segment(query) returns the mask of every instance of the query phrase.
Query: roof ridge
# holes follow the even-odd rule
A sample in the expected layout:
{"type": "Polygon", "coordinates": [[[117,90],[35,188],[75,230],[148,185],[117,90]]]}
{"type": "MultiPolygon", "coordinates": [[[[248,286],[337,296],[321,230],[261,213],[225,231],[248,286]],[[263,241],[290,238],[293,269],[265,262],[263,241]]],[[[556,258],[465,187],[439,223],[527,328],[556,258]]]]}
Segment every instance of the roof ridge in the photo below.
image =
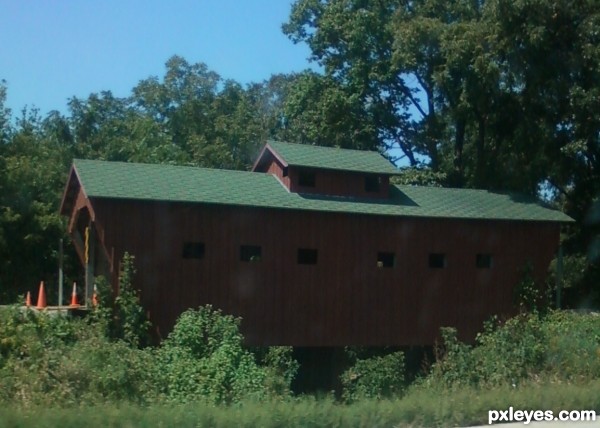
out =
{"type": "Polygon", "coordinates": [[[512,194],[517,195],[529,196],[528,194],[516,191],[507,191],[490,189],[476,188],[465,188],[455,187],[435,186],[431,186],[415,184],[393,184],[398,187],[418,188],[437,189],[441,189],[451,191],[459,191],[463,192],[467,191],[480,192],[495,193],[499,194],[508,195],[512,194]]]}
{"type": "Polygon", "coordinates": [[[330,146],[320,145],[312,143],[297,143],[278,140],[267,140],[267,144],[273,143],[286,145],[293,146],[302,146],[314,148],[318,150],[334,150],[354,152],[363,153],[372,153],[377,154],[383,156],[383,153],[378,150],[365,149],[347,148],[336,146],[330,146]]]}
{"type": "Polygon", "coordinates": [[[231,173],[238,174],[236,173],[259,175],[263,176],[269,174],[243,170],[239,170],[223,168],[214,168],[190,165],[183,165],[163,163],[134,162],[101,160],[74,158],[72,162],[76,165],[77,162],[92,162],[108,164],[120,164],[129,166],[132,165],[138,166],[163,167],[168,167],[180,169],[187,169],[200,170],[221,173],[231,173]]]}

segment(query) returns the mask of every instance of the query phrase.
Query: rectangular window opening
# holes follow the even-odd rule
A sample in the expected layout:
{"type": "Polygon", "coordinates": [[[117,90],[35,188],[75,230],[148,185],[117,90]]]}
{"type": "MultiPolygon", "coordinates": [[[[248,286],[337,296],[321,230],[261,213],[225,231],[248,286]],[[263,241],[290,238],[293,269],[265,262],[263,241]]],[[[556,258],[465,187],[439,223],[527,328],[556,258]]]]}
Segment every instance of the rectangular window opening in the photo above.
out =
{"type": "Polygon", "coordinates": [[[381,177],[377,176],[369,175],[365,177],[365,191],[371,193],[377,193],[380,191],[381,185],[381,177]]]}
{"type": "Polygon", "coordinates": [[[182,251],[182,255],[183,259],[203,259],[205,254],[205,244],[201,242],[184,242],[182,251]]]}
{"type": "Polygon", "coordinates": [[[433,253],[429,254],[429,267],[432,268],[438,268],[438,269],[447,267],[447,262],[446,255],[442,253],[433,253]]]}
{"type": "Polygon", "coordinates": [[[257,262],[261,260],[261,246],[253,245],[240,245],[240,261],[249,262],[257,262]]]}
{"type": "Polygon", "coordinates": [[[300,264],[314,265],[317,264],[318,258],[318,251],[315,249],[311,249],[299,248],[297,254],[297,263],[300,264]]]}
{"type": "Polygon", "coordinates": [[[477,268],[488,269],[492,267],[493,259],[492,255],[490,254],[485,253],[481,253],[476,255],[476,266],[477,268]]]}
{"type": "Polygon", "coordinates": [[[298,182],[299,186],[308,187],[315,187],[316,183],[316,175],[314,171],[312,171],[300,170],[299,173],[298,178],[298,182]]]}
{"type": "Polygon", "coordinates": [[[380,268],[393,268],[395,265],[395,253],[391,252],[378,252],[377,261],[377,267],[380,268]]]}

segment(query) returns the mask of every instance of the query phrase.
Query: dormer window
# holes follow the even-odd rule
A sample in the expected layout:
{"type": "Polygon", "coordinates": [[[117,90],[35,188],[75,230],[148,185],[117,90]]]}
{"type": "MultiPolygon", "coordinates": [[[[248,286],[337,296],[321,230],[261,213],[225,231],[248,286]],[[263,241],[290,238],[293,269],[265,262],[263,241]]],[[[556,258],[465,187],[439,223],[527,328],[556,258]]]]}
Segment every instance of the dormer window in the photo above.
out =
{"type": "Polygon", "coordinates": [[[379,176],[371,175],[367,175],[365,178],[365,191],[369,193],[377,193],[380,191],[381,185],[381,177],[379,176]]]}
{"type": "Polygon", "coordinates": [[[304,187],[315,187],[316,183],[316,175],[314,171],[299,170],[298,181],[298,185],[304,187]]]}
{"type": "Polygon", "coordinates": [[[317,146],[310,144],[296,144],[268,140],[251,171],[265,173],[277,178],[282,185],[291,193],[318,194],[328,197],[343,197],[373,199],[385,199],[390,198],[389,186],[389,178],[399,172],[394,165],[378,151],[368,151],[344,149],[336,147],[317,146]]]}

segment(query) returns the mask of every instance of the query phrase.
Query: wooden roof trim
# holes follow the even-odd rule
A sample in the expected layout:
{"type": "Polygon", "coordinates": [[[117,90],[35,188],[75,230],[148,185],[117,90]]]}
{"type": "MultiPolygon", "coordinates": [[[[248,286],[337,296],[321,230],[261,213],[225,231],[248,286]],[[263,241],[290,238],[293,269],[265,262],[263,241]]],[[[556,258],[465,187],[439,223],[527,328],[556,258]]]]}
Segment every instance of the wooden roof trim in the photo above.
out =
{"type": "Polygon", "coordinates": [[[277,160],[284,168],[289,166],[285,159],[279,155],[275,149],[267,142],[261,151],[251,170],[252,172],[256,172],[258,168],[264,161],[266,157],[266,151],[277,160]]]}
{"type": "Polygon", "coordinates": [[[77,182],[81,188],[81,184],[76,176],[75,170],[75,166],[72,165],[69,172],[69,177],[65,185],[62,197],[60,206],[59,213],[66,216],[71,214],[71,212],[74,202],[72,199],[77,192],[72,190],[77,182]]]}
{"type": "MultiPolygon", "coordinates": [[[[85,190],[83,183],[78,174],[75,164],[73,164],[69,173],[69,178],[65,187],[62,198],[59,211],[60,214],[66,216],[73,216],[73,210],[77,202],[77,198],[80,191],[87,201],[89,199],[85,190]]],[[[87,204],[93,219],[95,216],[93,210],[90,204],[87,204]]]]}

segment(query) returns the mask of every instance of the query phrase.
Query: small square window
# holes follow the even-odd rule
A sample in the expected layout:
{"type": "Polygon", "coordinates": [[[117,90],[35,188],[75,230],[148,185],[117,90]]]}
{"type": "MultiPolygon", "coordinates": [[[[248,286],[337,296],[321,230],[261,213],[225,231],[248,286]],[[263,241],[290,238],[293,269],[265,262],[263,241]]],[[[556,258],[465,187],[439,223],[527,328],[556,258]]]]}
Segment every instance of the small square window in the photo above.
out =
{"type": "Polygon", "coordinates": [[[365,177],[365,191],[371,193],[377,193],[380,191],[381,183],[381,178],[378,176],[369,175],[365,177]]]}
{"type": "Polygon", "coordinates": [[[429,267],[432,268],[444,268],[447,266],[447,262],[446,255],[442,253],[432,253],[430,254],[429,255],[429,267]]]}
{"type": "Polygon", "coordinates": [[[393,268],[395,265],[395,253],[391,252],[378,252],[377,259],[377,267],[382,268],[393,268]]]}
{"type": "Polygon", "coordinates": [[[297,264],[306,264],[313,265],[317,264],[318,258],[318,251],[315,249],[311,249],[299,248],[297,254],[297,264]]]}
{"type": "Polygon", "coordinates": [[[316,183],[316,175],[314,171],[299,170],[298,182],[299,186],[308,187],[315,187],[316,183]]]}
{"type": "Polygon", "coordinates": [[[240,245],[240,260],[246,262],[256,262],[261,260],[261,247],[254,245],[240,245]]]}
{"type": "Polygon", "coordinates": [[[492,265],[493,259],[491,254],[481,253],[483,254],[477,254],[476,257],[476,266],[477,268],[488,269],[492,267],[492,265]]]}
{"type": "Polygon", "coordinates": [[[200,259],[204,258],[205,250],[205,244],[201,242],[185,242],[183,245],[182,255],[183,259],[200,259]]]}

